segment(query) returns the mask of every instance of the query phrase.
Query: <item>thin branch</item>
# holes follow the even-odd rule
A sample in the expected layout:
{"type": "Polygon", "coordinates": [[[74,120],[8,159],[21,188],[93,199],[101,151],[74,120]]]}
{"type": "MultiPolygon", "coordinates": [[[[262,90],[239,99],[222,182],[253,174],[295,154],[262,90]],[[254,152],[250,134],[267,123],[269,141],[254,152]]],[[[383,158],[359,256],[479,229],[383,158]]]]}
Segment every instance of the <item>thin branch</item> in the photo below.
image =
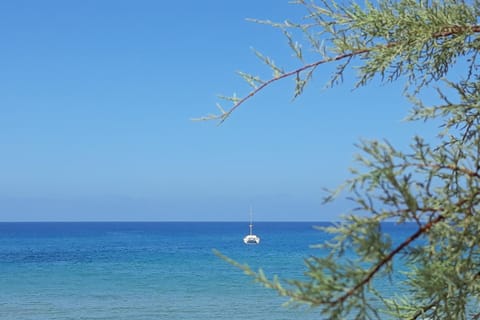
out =
{"type": "Polygon", "coordinates": [[[465,167],[461,167],[456,165],[450,164],[443,165],[435,164],[427,165],[429,164],[408,164],[420,168],[443,169],[448,169],[453,171],[462,173],[470,177],[475,178],[480,178],[480,173],[470,170],[469,169],[465,167]]]}
{"type": "Polygon", "coordinates": [[[341,296],[333,301],[329,302],[330,305],[335,305],[343,302],[355,292],[362,287],[367,284],[380,269],[389,262],[393,259],[393,257],[409,245],[420,236],[425,233],[436,224],[441,221],[445,219],[445,216],[439,215],[434,219],[427,223],[419,229],[402,243],[393,250],[389,255],[384,258],[369,272],[365,278],[356,285],[341,296]]]}
{"type": "MultiPolygon", "coordinates": [[[[392,42],[367,48],[359,49],[351,52],[338,55],[334,57],[323,59],[303,66],[294,70],[278,75],[263,83],[258,87],[254,89],[247,95],[240,99],[227,111],[217,116],[209,116],[204,118],[194,119],[197,120],[205,120],[220,119],[220,124],[222,124],[229,116],[232,113],[240,106],[259,92],[269,85],[282,79],[297,75],[306,70],[313,69],[320,65],[331,62],[338,61],[348,58],[352,58],[356,56],[370,52],[377,49],[381,49],[390,48],[398,45],[400,42],[392,42]]],[[[463,27],[459,26],[446,26],[442,31],[432,34],[432,38],[442,38],[467,32],[476,33],[480,33],[480,26],[475,25],[473,26],[467,26],[463,27]]]]}
{"type": "Polygon", "coordinates": [[[281,75],[274,77],[260,85],[260,86],[253,90],[247,95],[241,99],[229,110],[225,113],[220,116],[221,118],[220,124],[224,122],[228,116],[247,100],[251,98],[264,88],[277,81],[291,76],[296,75],[306,70],[314,68],[322,64],[337,61],[372,51],[374,48],[367,48],[340,55],[334,57],[321,60],[308,64],[289,72],[281,74],[281,75]]]}
{"type": "MultiPolygon", "coordinates": [[[[415,240],[423,234],[427,232],[436,224],[444,220],[445,220],[445,216],[440,214],[435,219],[431,220],[427,223],[421,227],[413,234],[402,243],[389,253],[389,255],[384,258],[372,269],[370,271],[363,280],[358,283],[344,294],[338,298],[332,301],[328,302],[328,304],[333,305],[344,302],[347,298],[354,294],[357,290],[366,285],[381,268],[393,259],[396,254],[397,254],[409,245],[415,240]]],[[[456,207],[460,207],[467,203],[471,198],[459,200],[455,205],[456,207]]],[[[476,191],[472,196],[473,198],[477,197],[480,193],[480,191],[476,191]]],[[[422,211],[433,211],[433,208],[426,208],[422,211]]],[[[440,209],[435,211],[441,211],[440,209]]]]}
{"type": "Polygon", "coordinates": [[[432,303],[428,305],[423,307],[415,313],[411,320],[414,320],[418,318],[422,315],[427,311],[433,308],[437,305],[437,302],[432,302],[432,303]]]}
{"type": "Polygon", "coordinates": [[[480,31],[480,26],[476,25],[472,26],[451,26],[445,27],[439,32],[431,34],[433,38],[437,38],[446,37],[453,35],[457,35],[456,34],[469,32],[474,33],[479,33],[480,31]]]}

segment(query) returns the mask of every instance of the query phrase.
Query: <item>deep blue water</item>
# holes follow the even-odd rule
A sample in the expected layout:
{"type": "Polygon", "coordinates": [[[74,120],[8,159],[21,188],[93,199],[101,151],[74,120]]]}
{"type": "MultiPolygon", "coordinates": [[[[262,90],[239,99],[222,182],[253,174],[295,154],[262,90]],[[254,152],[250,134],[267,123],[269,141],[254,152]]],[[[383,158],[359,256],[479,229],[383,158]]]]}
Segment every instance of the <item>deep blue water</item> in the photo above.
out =
{"type": "MultiPolygon", "coordinates": [[[[239,270],[214,255],[212,249],[217,249],[227,256],[256,268],[261,267],[270,275],[276,274],[283,278],[300,278],[305,270],[303,260],[311,255],[323,255],[319,249],[312,249],[310,245],[323,242],[327,236],[312,227],[322,223],[283,223],[257,222],[254,230],[261,238],[260,246],[246,246],[241,239],[248,231],[248,225],[244,223],[200,222],[118,223],[113,222],[93,223],[0,223],[0,320],[36,319],[199,319],[319,319],[319,315],[310,310],[285,308],[281,306],[286,300],[275,293],[256,284],[239,270]]],[[[409,232],[408,227],[399,228],[392,224],[387,224],[383,226],[396,240],[409,232]]]]}

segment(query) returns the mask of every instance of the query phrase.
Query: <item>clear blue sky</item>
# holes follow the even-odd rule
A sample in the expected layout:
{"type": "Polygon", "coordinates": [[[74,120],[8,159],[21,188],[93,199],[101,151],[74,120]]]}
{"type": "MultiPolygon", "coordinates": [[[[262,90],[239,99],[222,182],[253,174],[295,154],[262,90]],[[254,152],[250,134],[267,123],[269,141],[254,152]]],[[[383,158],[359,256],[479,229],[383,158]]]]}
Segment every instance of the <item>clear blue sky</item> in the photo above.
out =
{"type": "Polygon", "coordinates": [[[324,91],[328,69],[320,69],[304,96],[292,103],[293,81],[287,80],[268,89],[246,104],[220,127],[213,122],[197,123],[189,119],[216,111],[217,94],[246,93],[249,89],[234,72],[241,70],[257,74],[270,74],[251,51],[253,47],[272,57],[278,63],[294,66],[286,41],[280,32],[266,26],[247,22],[246,18],[281,20],[302,16],[303,11],[285,1],[271,0],[213,1],[125,1],[121,0],[87,1],[0,1],[0,221],[151,220],[247,220],[249,206],[253,204],[256,220],[332,220],[348,208],[344,200],[326,207],[321,205],[322,188],[334,188],[347,176],[356,152],[354,145],[360,138],[386,138],[404,147],[421,126],[402,123],[410,105],[401,97],[401,85],[384,86],[374,83],[369,87],[353,91],[350,78],[340,87],[324,91]]]}

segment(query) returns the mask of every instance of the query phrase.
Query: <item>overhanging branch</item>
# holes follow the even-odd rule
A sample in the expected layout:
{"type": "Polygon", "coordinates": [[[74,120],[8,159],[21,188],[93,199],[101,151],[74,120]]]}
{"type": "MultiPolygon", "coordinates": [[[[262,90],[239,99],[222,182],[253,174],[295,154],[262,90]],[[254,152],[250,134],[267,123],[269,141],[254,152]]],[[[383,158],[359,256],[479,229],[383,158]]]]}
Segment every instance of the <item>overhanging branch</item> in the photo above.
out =
{"type": "MultiPolygon", "coordinates": [[[[355,50],[351,52],[338,55],[330,58],[322,59],[293,70],[273,77],[248,93],[247,95],[242,98],[237,100],[231,108],[226,111],[222,109],[220,115],[211,115],[193,119],[194,120],[220,120],[221,125],[236,109],[265,88],[273,83],[286,78],[299,75],[301,72],[313,69],[320,65],[332,62],[339,61],[371,52],[375,50],[384,49],[394,47],[400,44],[400,42],[391,42],[386,44],[355,50]]],[[[473,26],[445,26],[442,30],[431,35],[431,39],[437,39],[468,33],[480,33],[480,26],[475,25],[473,26]]]]}

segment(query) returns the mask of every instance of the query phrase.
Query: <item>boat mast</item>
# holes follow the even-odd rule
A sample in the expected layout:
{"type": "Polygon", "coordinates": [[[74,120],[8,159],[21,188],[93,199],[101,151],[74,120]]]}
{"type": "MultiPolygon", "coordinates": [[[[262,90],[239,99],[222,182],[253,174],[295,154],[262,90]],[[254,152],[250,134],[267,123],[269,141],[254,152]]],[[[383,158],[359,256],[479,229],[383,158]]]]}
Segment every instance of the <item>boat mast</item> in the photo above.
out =
{"type": "Polygon", "coordinates": [[[250,230],[250,235],[252,235],[253,221],[252,207],[250,205],[250,226],[249,224],[250,230]]]}

